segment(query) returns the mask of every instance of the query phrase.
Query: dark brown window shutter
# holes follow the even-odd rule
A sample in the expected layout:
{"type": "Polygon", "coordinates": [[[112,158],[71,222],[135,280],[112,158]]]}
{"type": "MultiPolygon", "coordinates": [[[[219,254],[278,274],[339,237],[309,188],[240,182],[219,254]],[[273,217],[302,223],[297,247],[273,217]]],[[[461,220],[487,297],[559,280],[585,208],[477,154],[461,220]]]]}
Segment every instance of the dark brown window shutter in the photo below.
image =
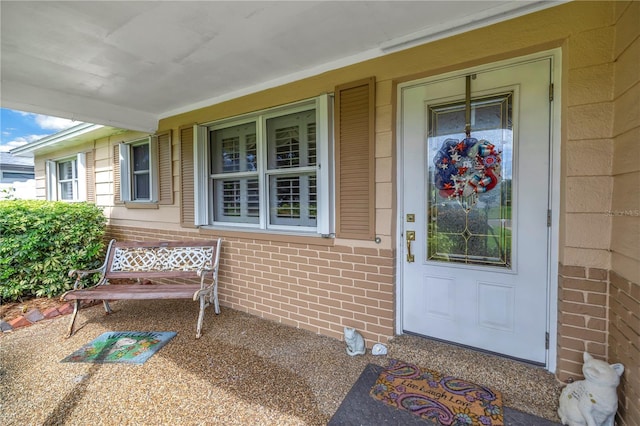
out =
{"type": "Polygon", "coordinates": [[[121,181],[120,176],[120,155],[119,144],[113,145],[113,172],[114,186],[113,184],[114,190],[114,204],[123,204],[120,193],[120,185],[121,181]]]}
{"type": "Polygon", "coordinates": [[[335,122],[336,136],[335,140],[336,174],[336,236],[340,238],[374,240],[375,234],[375,77],[337,86],[335,92],[335,122]]]}
{"type": "Polygon", "coordinates": [[[195,228],[194,188],[194,148],[193,144],[194,140],[194,131],[192,125],[179,128],[180,140],[180,161],[181,171],[180,175],[181,185],[181,226],[195,228]]]}
{"type": "Polygon", "coordinates": [[[173,184],[172,161],[172,151],[171,130],[157,134],[158,172],[158,182],[159,186],[158,191],[158,204],[173,204],[173,184]]]}
{"type": "Polygon", "coordinates": [[[86,201],[90,203],[96,203],[95,176],[95,150],[92,150],[85,153],[86,191],[86,201]]]}

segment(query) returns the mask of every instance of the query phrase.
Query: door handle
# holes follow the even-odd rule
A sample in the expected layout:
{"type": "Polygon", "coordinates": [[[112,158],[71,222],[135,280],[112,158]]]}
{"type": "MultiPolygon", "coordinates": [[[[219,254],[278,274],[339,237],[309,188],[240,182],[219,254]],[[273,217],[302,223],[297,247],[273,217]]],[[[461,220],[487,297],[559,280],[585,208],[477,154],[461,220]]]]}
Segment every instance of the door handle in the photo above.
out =
{"type": "Polygon", "coordinates": [[[414,262],[415,260],[414,256],[411,252],[411,241],[415,241],[415,231],[406,231],[407,256],[407,262],[410,263],[414,262]]]}

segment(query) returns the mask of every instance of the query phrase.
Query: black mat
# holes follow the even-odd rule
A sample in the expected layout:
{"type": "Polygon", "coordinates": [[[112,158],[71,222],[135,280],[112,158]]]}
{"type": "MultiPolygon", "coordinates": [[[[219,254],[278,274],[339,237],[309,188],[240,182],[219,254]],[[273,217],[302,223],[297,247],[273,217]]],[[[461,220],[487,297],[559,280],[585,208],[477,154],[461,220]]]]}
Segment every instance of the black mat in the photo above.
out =
{"type": "MultiPolygon", "coordinates": [[[[384,368],[374,364],[368,364],[328,424],[329,426],[350,425],[370,426],[377,425],[398,425],[415,426],[434,425],[434,423],[420,418],[412,413],[387,406],[369,395],[369,391],[376,381],[379,374],[384,368]]],[[[508,407],[504,407],[504,416],[505,426],[559,426],[559,423],[552,422],[508,407]]]]}

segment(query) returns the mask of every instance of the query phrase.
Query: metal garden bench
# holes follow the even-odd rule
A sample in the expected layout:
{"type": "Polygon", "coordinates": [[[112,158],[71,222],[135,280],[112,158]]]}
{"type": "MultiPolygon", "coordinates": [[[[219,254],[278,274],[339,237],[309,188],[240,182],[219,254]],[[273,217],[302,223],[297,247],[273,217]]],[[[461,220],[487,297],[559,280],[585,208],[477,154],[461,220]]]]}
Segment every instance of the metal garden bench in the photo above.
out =
{"type": "Polygon", "coordinates": [[[192,241],[184,242],[118,242],[111,240],[108,247],[105,262],[100,268],[89,270],[73,270],[68,273],[70,277],[77,276],[74,288],[61,296],[61,300],[75,300],[74,308],[67,336],[71,337],[81,300],[102,300],[107,315],[112,312],[108,300],[141,299],[191,299],[199,302],[200,307],[196,330],[196,338],[200,338],[205,308],[213,302],[216,315],[220,312],[217,290],[221,237],[216,240],[201,242],[192,241]],[[142,280],[163,279],[168,278],[199,279],[201,284],[163,284],[159,283],[141,284],[142,280]],[[97,284],[88,288],[82,288],[82,278],[95,273],[102,274],[97,284]],[[138,284],[110,284],[109,279],[136,279],[138,284]]]}

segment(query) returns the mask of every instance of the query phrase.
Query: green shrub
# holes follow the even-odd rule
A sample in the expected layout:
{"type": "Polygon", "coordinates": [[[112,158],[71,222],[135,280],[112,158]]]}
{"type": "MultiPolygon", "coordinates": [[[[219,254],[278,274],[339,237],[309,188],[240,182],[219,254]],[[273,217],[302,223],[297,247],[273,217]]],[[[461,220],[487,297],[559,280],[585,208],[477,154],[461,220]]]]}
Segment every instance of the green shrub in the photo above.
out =
{"type": "Polygon", "coordinates": [[[26,297],[50,297],[57,296],[72,288],[73,281],[67,274],[72,269],[92,269],[100,266],[103,259],[104,245],[103,238],[105,229],[106,219],[101,209],[92,204],[23,200],[1,200],[0,205],[0,300],[16,300],[26,297]]]}

